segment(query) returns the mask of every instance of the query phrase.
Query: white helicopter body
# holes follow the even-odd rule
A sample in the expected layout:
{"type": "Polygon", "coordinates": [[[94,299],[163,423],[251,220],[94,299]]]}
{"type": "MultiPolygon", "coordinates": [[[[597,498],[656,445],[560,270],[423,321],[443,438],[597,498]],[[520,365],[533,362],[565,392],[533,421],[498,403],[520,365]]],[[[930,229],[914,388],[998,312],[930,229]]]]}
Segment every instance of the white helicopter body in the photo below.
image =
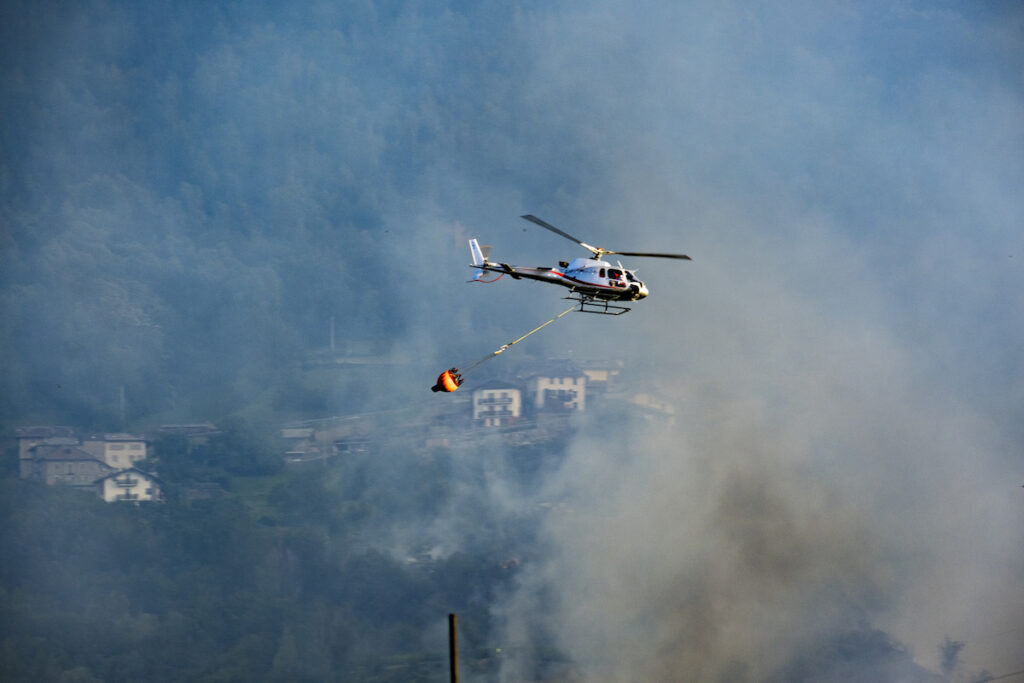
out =
{"type": "Polygon", "coordinates": [[[616,254],[691,260],[687,255],[640,252],[618,252],[588,245],[534,216],[526,214],[523,218],[577,243],[591,251],[597,258],[576,258],[571,261],[560,261],[556,267],[523,267],[489,261],[485,252],[476,239],[469,241],[475,271],[473,281],[484,282],[494,282],[481,279],[486,271],[498,273],[500,277],[506,274],[515,279],[523,278],[560,285],[570,290],[570,298],[580,301],[580,311],[616,315],[627,312],[630,308],[610,303],[637,301],[647,297],[649,293],[647,286],[636,277],[635,270],[624,268],[620,262],[614,265],[600,258],[605,254],[616,254]]]}

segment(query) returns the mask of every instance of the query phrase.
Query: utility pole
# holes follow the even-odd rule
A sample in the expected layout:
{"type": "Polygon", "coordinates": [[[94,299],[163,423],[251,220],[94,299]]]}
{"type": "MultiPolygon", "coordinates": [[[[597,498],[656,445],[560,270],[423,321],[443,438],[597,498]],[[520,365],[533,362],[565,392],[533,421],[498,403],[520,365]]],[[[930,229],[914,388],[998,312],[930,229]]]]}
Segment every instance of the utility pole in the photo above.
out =
{"type": "Polygon", "coordinates": [[[449,631],[449,650],[450,672],[450,683],[458,683],[457,641],[457,634],[456,613],[450,613],[448,617],[449,631]]]}

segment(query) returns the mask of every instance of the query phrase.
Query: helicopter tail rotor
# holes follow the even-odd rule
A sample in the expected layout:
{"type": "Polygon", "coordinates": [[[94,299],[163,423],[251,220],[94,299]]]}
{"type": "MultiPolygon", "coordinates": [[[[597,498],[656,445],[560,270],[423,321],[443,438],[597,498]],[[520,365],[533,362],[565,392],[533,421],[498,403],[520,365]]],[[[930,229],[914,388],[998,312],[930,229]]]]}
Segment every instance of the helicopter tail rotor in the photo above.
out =
{"type": "Polygon", "coordinates": [[[472,265],[476,267],[473,278],[474,281],[479,281],[484,273],[483,266],[487,265],[487,255],[489,255],[491,248],[490,246],[481,247],[476,238],[468,240],[473,261],[472,265]]]}

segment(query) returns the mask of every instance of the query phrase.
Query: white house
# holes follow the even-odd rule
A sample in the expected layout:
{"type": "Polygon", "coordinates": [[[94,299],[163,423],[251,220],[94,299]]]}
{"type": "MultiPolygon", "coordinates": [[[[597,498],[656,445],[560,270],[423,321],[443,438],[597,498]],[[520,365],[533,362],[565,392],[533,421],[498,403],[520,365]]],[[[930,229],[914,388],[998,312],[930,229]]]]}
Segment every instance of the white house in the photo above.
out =
{"type": "Polygon", "coordinates": [[[498,381],[491,381],[482,385],[472,393],[473,419],[484,426],[493,427],[508,426],[515,423],[522,415],[522,391],[514,385],[498,381]]]}
{"type": "Polygon", "coordinates": [[[162,491],[159,480],[152,475],[132,467],[108,474],[97,481],[98,493],[106,502],[129,501],[156,501],[162,499],[162,491]]]}

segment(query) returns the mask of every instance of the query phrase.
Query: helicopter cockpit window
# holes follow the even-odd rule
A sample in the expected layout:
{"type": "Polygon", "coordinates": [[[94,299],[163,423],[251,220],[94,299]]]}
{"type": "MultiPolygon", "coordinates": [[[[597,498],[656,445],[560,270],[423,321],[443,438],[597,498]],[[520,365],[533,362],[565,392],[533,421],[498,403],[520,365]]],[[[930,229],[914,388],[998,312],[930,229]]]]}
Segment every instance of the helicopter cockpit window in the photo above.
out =
{"type": "Polygon", "coordinates": [[[622,272],[616,269],[609,269],[608,274],[609,278],[615,280],[621,279],[622,275],[622,272]]]}
{"type": "Polygon", "coordinates": [[[636,281],[631,271],[625,271],[626,279],[630,282],[634,282],[636,281]]]}

